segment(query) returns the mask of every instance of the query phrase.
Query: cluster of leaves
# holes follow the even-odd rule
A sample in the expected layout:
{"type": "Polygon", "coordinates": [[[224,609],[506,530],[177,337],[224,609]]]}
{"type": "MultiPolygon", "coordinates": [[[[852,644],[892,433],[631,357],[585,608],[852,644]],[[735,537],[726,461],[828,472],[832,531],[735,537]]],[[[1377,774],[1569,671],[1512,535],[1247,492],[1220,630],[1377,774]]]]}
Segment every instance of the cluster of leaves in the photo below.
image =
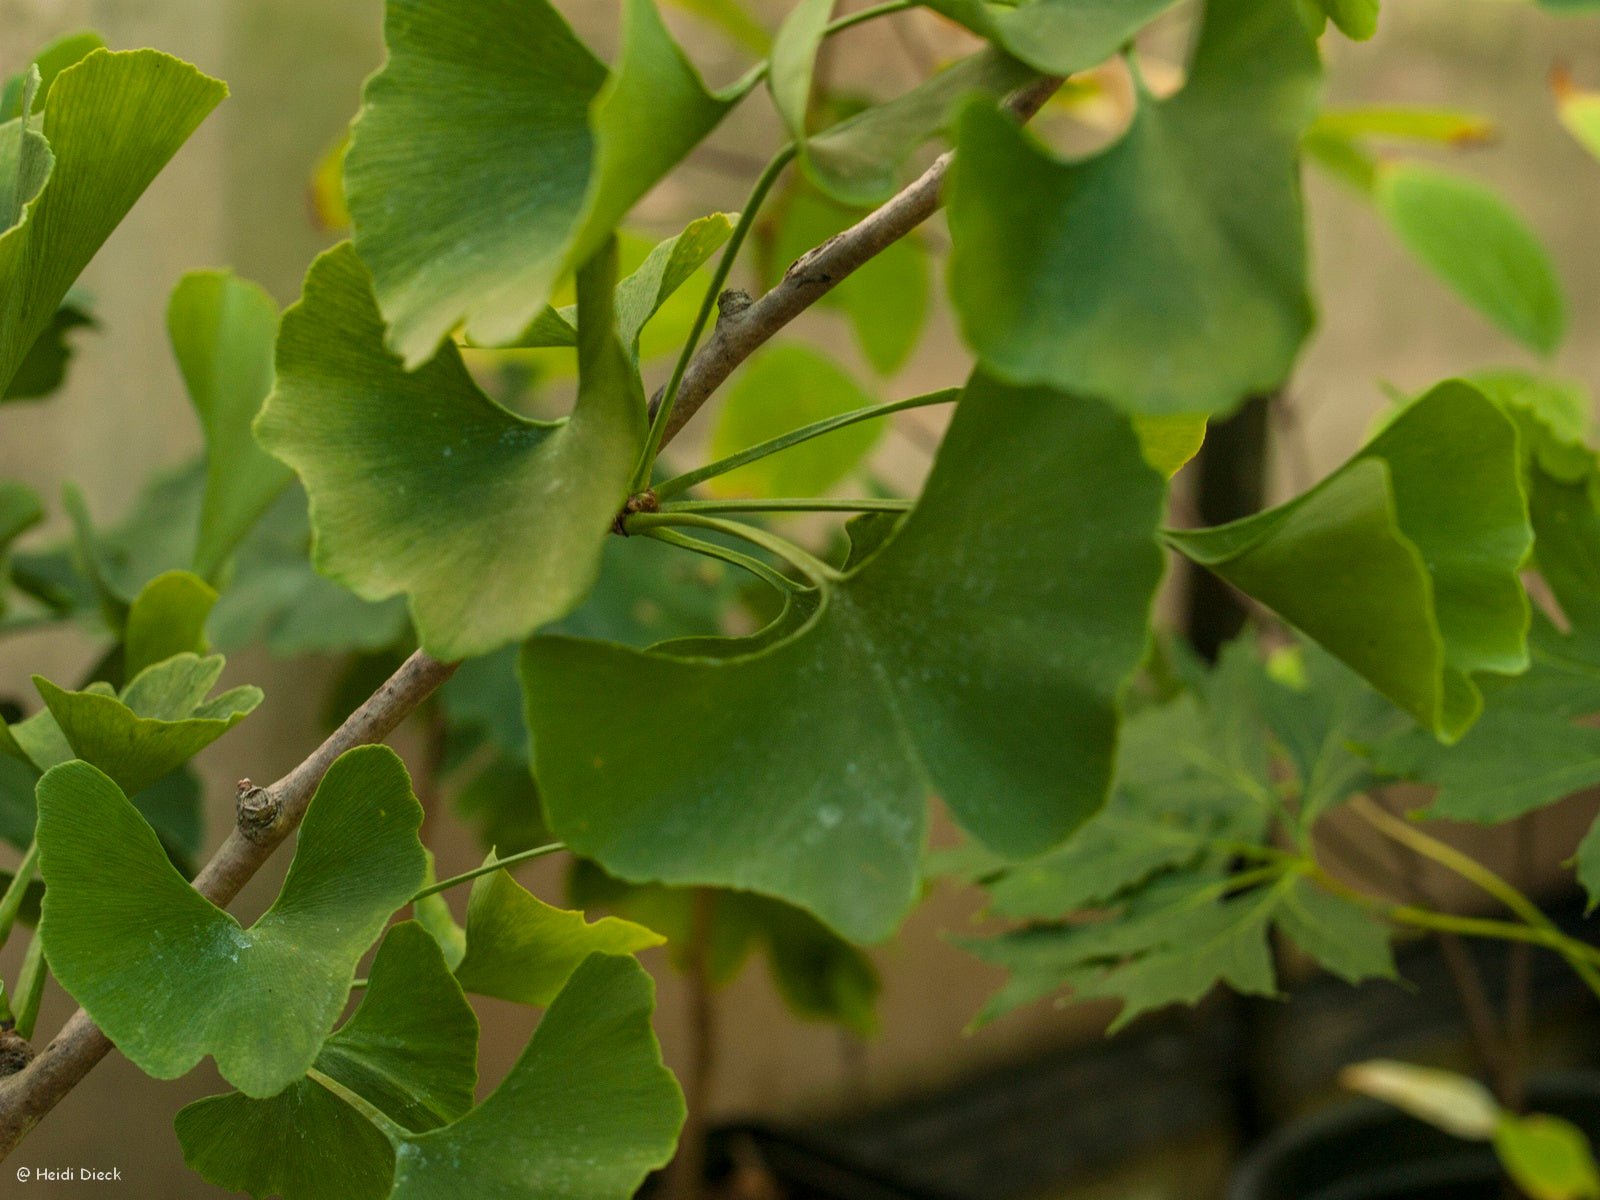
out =
{"type": "MultiPolygon", "coordinates": [[[[186,277],[168,309],[173,346],[205,438],[205,454],[156,481],[124,523],[99,529],[70,488],[66,543],[13,548],[45,510],[25,487],[0,488],[1,629],[82,623],[108,647],[81,688],[39,680],[40,711],[0,727],[0,830],[28,854],[0,907],[0,928],[17,918],[35,861],[45,889],[16,1019],[30,1033],[44,961],[120,1049],[149,1074],[170,1079],[210,1055],[235,1092],[187,1108],[177,1123],[188,1161],[218,1184],[289,1197],[541,1193],[620,1196],[669,1156],[684,1111],[649,1030],[650,982],[629,955],[663,939],[718,983],[760,947],[795,1010],[869,1030],[877,979],[854,942],[889,937],[920,894],[928,800],[937,794],[972,838],[998,912],[1038,923],[982,948],[1016,975],[993,1011],[1057,988],[1125,1000],[1122,1019],[1225,983],[1270,992],[1273,927],[1346,979],[1392,974],[1386,927],[1323,876],[1310,841],[1316,820],[1379,769],[1425,777],[1471,759],[1519,705],[1587,714],[1585,559],[1600,485],[1558,390],[1509,374],[1446,383],[1405,405],[1357,456],[1305,496],[1221,529],[1162,531],[1167,478],[1193,452],[1207,420],[1284,383],[1313,324],[1299,167],[1303,145],[1364,186],[1419,256],[1510,332],[1543,353],[1560,339],[1560,300],[1547,264],[1502,205],[1413,169],[1376,165],[1361,139],[1397,132],[1372,115],[1318,116],[1322,27],[1370,36],[1372,0],[1206,0],[1182,88],[1158,99],[1127,51],[1136,105],[1130,126],[1099,154],[1066,160],[1003,112],[1005,96],[1118,56],[1173,0],[916,3],[975,34],[980,48],[887,102],[822,94],[815,62],[826,39],[859,21],[801,0],[772,37],[728,0],[694,6],[763,58],[728,89],[709,89],[649,0],[626,0],[616,63],[602,64],[547,0],[387,0],[385,66],[369,80],[322,211],[348,214],[351,237],[317,258],[290,310],[226,273],[186,277]],[[433,709],[440,762],[492,848],[529,851],[554,837],[575,853],[573,895],[623,914],[592,923],[523,891],[490,854],[459,927],[431,884],[410,778],[388,750],[350,750],[321,781],[277,903],[247,930],[185,881],[200,836],[192,757],[261,701],[247,686],[207,699],[224,668],[210,644],[346,655],[338,702],[414,647],[462,666],[433,709]],[[740,250],[754,236],[762,280],[893,194],[929,141],[955,146],[948,186],[950,301],[977,365],[962,388],[880,404],[875,390],[913,354],[929,304],[929,245],[906,239],[831,293],[876,380],[794,342],[764,350],[729,389],[707,465],[672,476],[659,455],[690,357],[740,250]],[[1166,547],[1210,568],[1314,640],[1297,682],[1264,674],[1245,648],[1164,700],[1133,704],[1166,547]],[[764,82],[787,139],[740,214],[706,213],[660,242],[618,231],[630,212],[764,82]],[[953,401],[957,408],[917,500],[888,496],[865,463],[890,412],[953,401]],[[467,992],[548,1008],[522,1059],[476,1107],[476,1027],[467,992]],[[824,550],[717,512],[862,511],[824,550]],[[1532,549],[1573,629],[1534,628],[1519,574],[1532,549]],[[382,935],[360,1007],[340,1026],[359,961],[382,935]],[[570,414],[543,420],[541,389],[572,383],[570,414]],[[678,354],[658,408],[647,405],[646,372],[678,354]],[[1427,237],[1440,211],[1478,235],[1427,237]],[[859,501],[821,496],[853,478],[876,493],[859,501]]],[[[69,291],[95,250],[224,90],[176,59],[75,37],[50,48],[0,99],[0,393],[30,400],[59,382],[86,309],[69,291]]],[[[1592,749],[1574,725],[1568,763],[1592,749]]]]}

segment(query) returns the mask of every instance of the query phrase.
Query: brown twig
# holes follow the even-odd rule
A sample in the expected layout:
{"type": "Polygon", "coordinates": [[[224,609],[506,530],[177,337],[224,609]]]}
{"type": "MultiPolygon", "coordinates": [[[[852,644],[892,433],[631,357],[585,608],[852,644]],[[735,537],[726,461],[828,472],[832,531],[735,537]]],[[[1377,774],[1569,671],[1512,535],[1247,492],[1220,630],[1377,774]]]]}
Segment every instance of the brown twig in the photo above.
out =
{"type": "MultiPolygon", "coordinates": [[[[312,754],[268,789],[279,808],[274,821],[248,838],[236,827],[193,883],[199,892],[217,905],[226,907],[284,839],[298,826],[324,774],[342,753],[357,746],[380,742],[455,672],[456,664],[443,664],[418,650],[312,754]]],[[[113,1047],[81,1007],[69,1018],[58,1035],[23,1070],[0,1081],[0,1159],[9,1154],[27,1134],[113,1047]]]]}
{"type": "MultiPolygon", "coordinates": [[[[697,351],[686,371],[662,438],[663,446],[675,436],[740,364],[774,335],[859,268],[926,221],[941,205],[944,182],[954,155],[947,151],[911,184],[853,226],[797,259],[774,288],[748,306],[721,314],[708,341],[697,351]]],[[[1044,77],[1014,92],[1004,106],[1021,120],[1029,120],[1062,85],[1061,78],[1044,77]]],[[[651,401],[652,416],[662,400],[661,391],[651,401]]]]}

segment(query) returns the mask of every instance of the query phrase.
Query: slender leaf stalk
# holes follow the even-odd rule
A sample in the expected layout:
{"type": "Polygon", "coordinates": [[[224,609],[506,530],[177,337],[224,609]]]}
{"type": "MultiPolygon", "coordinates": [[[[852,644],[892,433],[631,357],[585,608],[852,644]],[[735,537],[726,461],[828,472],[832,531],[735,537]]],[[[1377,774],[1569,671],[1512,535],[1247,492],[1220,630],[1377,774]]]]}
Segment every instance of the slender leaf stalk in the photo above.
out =
{"type": "Polygon", "coordinates": [[[39,1011],[47,970],[42,939],[35,933],[27,946],[19,972],[14,1006],[15,1032],[24,1039],[32,1039],[39,1011]]]}
{"type": "Polygon", "coordinates": [[[730,548],[689,536],[668,528],[652,528],[644,531],[645,536],[736,566],[786,594],[802,590],[802,585],[768,566],[759,560],[730,548]]]}
{"type": "Polygon", "coordinates": [[[646,488],[687,370],[729,277],[739,253],[753,226],[765,199],[778,179],[797,154],[797,146],[789,144],[778,151],[768,163],[755,183],[708,285],[693,325],[673,369],[660,404],[652,418],[644,449],[636,469],[632,490],[636,492],[646,488]]]}
{"type": "Polygon", "coordinates": [[[897,513],[910,511],[913,501],[902,499],[852,498],[844,499],[771,498],[696,500],[674,502],[663,506],[660,511],[664,513],[733,513],[756,512],[798,513],[816,512],[897,513]]]}
{"type": "Polygon", "coordinates": [[[351,1106],[382,1132],[391,1143],[397,1144],[409,1137],[409,1133],[369,1101],[341,1083],[313,1067],[307,1071],[307,1076],[328,1091],[351,1106]]]}
{"type": "Polygon", "coordinates": [[[861,422],[891,415],[898,412],[957,401],[961,388],[949,388],[899,401],[865,407],[814,422],[701,467],[661,482],[652,489],[659,500],[684,492],[700,483],[812,439],[861,422]]]}
{"type": "Polygon", "coordinates": [[[689,526],[707,529],[743,540],[789,563],[819,586],[839,581],[843,577],[838,570],[785,539],[769,532],[743,523],[690,512],[636,513],[627,519],[627,529],[631,532],[642,532],[655,528],[676,526],[689,526]]]}
{"type": "Polygon", "coordinates": [[[409,902],[414,903],[429,896],[439,893],[492,872],[565,850],[565,843],[555,842],[536,847],[486,863],[469,871],[453,876],[423,888],[412,896],[409,902]]]}
{"type": "Polygon", "coordinates": [[[36,872],[39,855],[37,840],[31,842],[4,893],[0,897],[0,946],[4,946],[13,929],[30,884],[36,872]]]}

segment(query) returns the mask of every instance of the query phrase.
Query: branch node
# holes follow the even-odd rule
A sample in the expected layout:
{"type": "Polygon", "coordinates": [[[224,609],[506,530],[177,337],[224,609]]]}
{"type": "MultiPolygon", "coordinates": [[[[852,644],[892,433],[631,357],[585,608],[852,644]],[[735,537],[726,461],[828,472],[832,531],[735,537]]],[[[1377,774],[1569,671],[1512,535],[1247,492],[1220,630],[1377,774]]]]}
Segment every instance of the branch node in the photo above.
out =
{"type": "Polygon", "coordinates": [[[271,840],[276,825],[282,813],[282,802],[268,789],[254,786],[249,778],[238,780],[236,803],[236,824],[242,836],[255,844],[264,844],[271,840]]]}
{"type": "Polygon", "coordinates": [[[717,302],[719,318],[719,324],[737,321],[755,303],[749,293],[741,289],[727,289],[720,294],[717,302]]]}
{"type": "Polygon", "coordinates": [[[638,513],[654,513],[660,511],[660,502],[653,490],[647,490],[629,497],[621,511],[617,515],[612,524],[612,533],[625,537],[630,536],[626,523],[629,517],[638,513]]]}
{"type": "Polygon", "coordinates": [[[5,1029],[0,1030],[0,1077],[11,1076],[21,1071],[31,1063],[36,1056],[36,1052],[30,1042],[15,1032],[7,1021],[5,1029]]]}

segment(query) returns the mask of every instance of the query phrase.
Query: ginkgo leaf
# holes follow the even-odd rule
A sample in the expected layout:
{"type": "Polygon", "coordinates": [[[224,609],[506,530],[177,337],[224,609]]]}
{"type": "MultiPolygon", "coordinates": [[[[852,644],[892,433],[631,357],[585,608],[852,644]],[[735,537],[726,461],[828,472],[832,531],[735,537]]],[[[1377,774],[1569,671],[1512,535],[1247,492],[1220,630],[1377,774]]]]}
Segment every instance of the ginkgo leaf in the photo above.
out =
{"type": "Polygon", "coordinates": [[[1446,742],[1457,740],[1478,716],[1483,703],[1475,676],[1481,673],[1515,674],[1527,668],[1528,601],[1518,575],[1532,545],[1515,425],[1498,407],[1467,383],[1451,380],[1407,407],[1351,461],[1312,490],[1284,505],[1214,529],[1168,533],[1168,541],[1183,553],[1269,607],[1367,679],[1375,688],[1446,742]]]}
{"type": "Polygon", "coordinates": [[[817,56],[836,0],[798,0],[791,7],[773,40],[768,81],[774,104],[790,135],[797,143],[803,142],[808,131],[813,79],[817,56]]]}
{"type": "MultiPolygon", "coordinates": [[[[420,1133],[459,1118],[471,1108],[476,1077],[477,1021],[432,937],[416,923],[393,926],[378,950],[361,1003],[348,1020],[326,1040],[316,1058],[315,1069],[351,1089],[408,1130],[420,1133]]],[[[254,1099],[236,1092],[195,1101],[180,1111],[174,1122],[186,1163],[214,1185],[258,1197],[279,1196],[284,1200],[382,1200],[390,1191],[394,1170],[393,1147],[366,1117],[312,1079],[301,1079],[270,1099],[254,1099]]]]}
{"type": "Polygon", "coordinates": [[[545,1014],[523,1054],[494,1092],[468,1114],[442,1129],[398,1139],[393,1200],[456,1200],[463,1196],[560,1196],[570,1200],[626,1200],[649,1172],[670,1160],[684,1116],[682,1093],[664,1065],[649,1021],[654,999],[651,977],[631,958],[594,955],[583,962],[545,1014]]]}
{"type": "Polygon", "coordinates": [[[53,319],[34,343],[1,396],[0,401],[33,400],[51,395],[63,385],[74,350],[70,337],[76,330],[95,327],[97,323],[85,308],[69,299],[57,311],[53,319]]]}
{"type": "Polygon", "coordinates": [[[741,644],[643,651],[544,636],[528,643],[521,666],[538,781],[552,828],[573,850],[626,880],[718,885],[757,891],[807,908],[849,938],[871,940],[890,933],[914,898],[929,795],[937,793],[969,831],[1004,854],[1035,854],[1058,842],[1097,810],[1107,791],[1122,686],[1143,654],[1148,607],[1162,567],[1150,538],[1164,488],[1144,463],[1127,421],[1100,405],[1047,392],[1010,389],[979,376],[969,384],[918,507],[874,556],[823,588],[799,628],[741,644]],[[664,694],[685,717],[668,729],[643,713],[664,694]],[[1024,565],[1043,561],[1062,565],[1044,576],[1024,565]],[[1061,470],[1058,455],[1071,447],[1075,468],[1061,470]],[[631,730],[624,741],[603,734],[620,726],[631,730]]]}
{"type": "MultiPolygon", "coordinates": [[[[48,44],[35,55],[30,65],[39,71],[39,85],[29,107],[31,113],[37,114],[44,108],[55,79],[65,70],[96,50],[106,48],[106,43],[100,35],[92,31],[83,31],[63,36],[48,44]]],[[[28,71],[9,77],[0,90],[0,122],[10,121],[22,114],[28,71]]]]}
{"type": "Polygon", "coordinates": [[[1342,33],[1354,40],[1368,40],[1374,36],[1377,30],[1380,7],[1379,0],[1314,0],[1317,5],[1330,21],[1334,23],[1342,33]]]}
{"type": "Polygon", "coordinates": [[[547,0],[394,0],[386,8],[387,63],[368,83],[345,162],[347,197],[359,253],[370,269],[389,344],[411,370],[429,361],[458,325],[479,345],[505,344],[518,337],[545,308],[557,282],[599,250],[628,210],[721,120],[735,97],[711,95],[667,32],[651,0],[627,0],[619,62],[610,76],[547,0]]]}
{"type": "Polygon", "coordinates": [[[1143,27],[1172,6],[1175,0],[1029,0],[1018,4],[992,3],[987,0],[921,0],[922,5],[962,24],[1041,72],[1065,76],[1090,68],[1116,54],[1143,27]]]}
{"type": "MultiPolygon", "coordinates": [[[[1314,320],[1307,290],[1304,221],[1297,167],[1299,140],[1314,114],[1319,75],[1318,55],[1293,5],[1276,0],[1210,0],[1186,87],[1161,102],[1143,91],[1129,131],[1105,152],[1081,161],[1063,162],[991,106],[973,103],[961,119],[949,187],[949,216],[953,247],[948,284],[965,335],[987,371],[1016,383],[1044,384],[1143,413],[1219,413],[1283,383],[1314,320]]],[[[1051,7],[1039,0],[1018,14],[1051,7]]]]}
{"type": "Polygon", "coordinates": [[[141,791],[227,732],[261,703],[261,689],[245,684],[206,699],[225,665],[222,656],[202,658],[192,653],[181,653],[144,669],[117,694],[96,687],[70,692],[37,675],[33,680],[64,743],[71,748],[71,755],[96,766],[128,794],[141,791]]]}
{"type": "Polygon", "coordinates": [[[420,370],[409,372],[382,346],[383,327],[366,273],[348,243],[319,257],[307,277],[303,298],[284,315],[278,349],[276,388],[256,424],[262,445],[297,470],[310,496],[316,567],[369,601],[406,593],[423,648],[448,661],[489,652],[567,614],[583,600],[598,574],[603,544],[619,511],[645,435],[645,404],[640,379],[612,326],[613,253],[607,251],[580,273],[580,384],[572,417],[552,423],[526,419],[496,404],[475,385],[453,345],[420,370]]]}
{"type": "Polygon", "coordinates": [[[344,1006],[358,961],[394,912],[421,885],[426,861],[416,835],[422,815],[400,759],[385,747],[360,747],[340,756],[320,783],[300,829],[294,862],[274,905],[249,929],[199,894],[171,867],[153,832],[112,780],[86,762],[68,762],[49,771],[38,785],[40,868],[47,886],[41,929],[53,974],[127,1057],[156,1078],[178,1078],[210,1054],[223,1078],[249,1096],[270,1098],[301,1078],[317,1057],[344,1006]]]}
{"type": "Polygon", "coordinates": [[[12,189],[0,193],[0,391],[4,392],[37,339],[49,328],[68,289],[143,191],[226,92],[225,86],[177,59],[149,50],[114,53],[97,49],[56,76],[38,134],[24,128],[21,118],[0,127],[0,178],[13,179],[19,166],[34,163],[11,205],[12,189]]]}
{"type": "Polygon", "coordinates": [[[1565,300],[1549,254],[1512,208],[1485,186],[1420,162],[1383,165],[1378,174],[1374,199],[1408,249],[1484,316],[1528,347],[1548,357],[1559,346],[1566,324],[1565,300]]]}
{"type": "Polygon", "coordinates": [[[612,916],[589,923],[581,912],[560,909],[540,901],[502,869],[474,880],[468,907],[464,957],[453,967],[457,978],[466,991],[535,1006],[548,1006],[590,953],[629,954],[663,943],[664,939],[652,930],[612,916]]]}
{"type": "Polygon", "coordinates": [[[195,571],[204,578],[213,579],[230,553],[291,479],[290,471],[257,446],[250,427],[273,385],[273,354],[278,328],[278,307],[261,287],[225,272],[195,272],[184,277],[173,292],[167,312],[167,325],[173,349],[206,438],[206,476],[194,562],[195,571]]]}
{"type": "Polygon", "coordinates": [[[149,667],[180,654],[202,655],[206,652],[205,624],[218,596],[217,592],[201,578],[186,571],[170,571],[156,577],[143,588],[130,606],[124,634],[124,673],[130,680],[149,667]]]}

